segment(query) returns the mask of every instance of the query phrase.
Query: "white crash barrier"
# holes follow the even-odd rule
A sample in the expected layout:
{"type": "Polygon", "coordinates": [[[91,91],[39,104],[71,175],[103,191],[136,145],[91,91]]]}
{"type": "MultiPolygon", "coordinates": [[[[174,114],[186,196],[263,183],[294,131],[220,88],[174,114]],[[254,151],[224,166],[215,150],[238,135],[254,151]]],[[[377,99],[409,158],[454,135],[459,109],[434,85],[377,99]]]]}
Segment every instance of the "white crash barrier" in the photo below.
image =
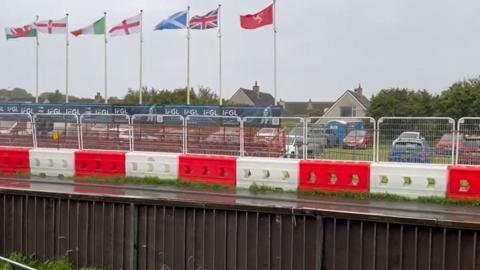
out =
{"type": "Polygon", "coordinates": [[[385,193],[399,195],[411,198],[417,198],[421,196],[429,196],[446,197],[447,185],[447,170],[448,166],[444,165],[424,164],[396,163],[371,163],[371,178],[370,193],[385,193]]]}
{"type": "Polygon", "coordinates": [[[126,154],[126,176],[147,177],[157,177],[161,179],[170,180],[177,180],[178,178],[179,154],[173,153],[162,153],[140,152],[131,152],[126,154]]]}
{"type": "Polygon", "coordinates": [[[260,186],[266,186],[276,188],[280,188],[286,191],[294,191],[298,189],[299,179],[299,160],[289,159],[258,158],[249,157],[242,157],[237,159],[237,187],[248,188],[254,183],[260,186]]]}
{"type": "Polygon", "coordinates": [[[55,177],[62,176],[70,177],[75,175],[75,156],[74,154],[76,150],[72,149],[53,149],[39,148],[29,150],[30,160],[30,166],[31,174],[36,175],[42,175],[55,177]]]}

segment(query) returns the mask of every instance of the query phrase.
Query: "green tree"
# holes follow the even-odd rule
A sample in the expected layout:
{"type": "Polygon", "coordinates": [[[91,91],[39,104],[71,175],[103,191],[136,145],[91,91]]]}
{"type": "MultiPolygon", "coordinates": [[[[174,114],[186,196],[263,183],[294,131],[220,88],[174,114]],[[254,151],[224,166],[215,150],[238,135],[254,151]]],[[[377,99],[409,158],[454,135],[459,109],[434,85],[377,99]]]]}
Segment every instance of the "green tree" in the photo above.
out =
{"type": "Polygon", "coordinates": [[[65,97],[58,89],[54,91],[56,92],[45,92],[40,94],[39,97],[47,99],[50,102],[48,103],[54,104],[61,103],[65,102],[65,97]]]}
{"type": "Polygon", "coordinates": [[[436,113],[440,116],[446,116],[458,119],[462,117],[480,117],[480,78],[475,78],[473,79],[465,80],[455,83],[451,86],[438,97],[438,101],[436,103],[436,113]]]}
{"type": "MultiPolygon", "coordinates": [[[[165,90],[157,90],[153,88],[149,90],[145,86],[142,90],[142,98],[144,104],[186,104],[187,93],[186,88],[175,89],[172,91],[164,89],[165,90]]],[[[218,96],[210,89],[205,87],[201,87],[196,91],[192,90],[190,93],[190,100],[192,105],[217,105],[219,100],[218,96]]],[[[138,104],[139,100],[139,92],[135,90],[129,89],[127,93],[124,98],[124,104],[138,104]]]]}
{"type": "Polygon", "coordinates": [[[367,111],[367,115],[376,118],[387,116],[408,117],[418,117],[425,116],[423,117],[433,116],[435,113],[435,105],[437,97],[432,95],[425,90],[416,90],[393,88],[391,89],[386,89],[382,90],[376,95],[372,97],[370,106],[367,111]]]}

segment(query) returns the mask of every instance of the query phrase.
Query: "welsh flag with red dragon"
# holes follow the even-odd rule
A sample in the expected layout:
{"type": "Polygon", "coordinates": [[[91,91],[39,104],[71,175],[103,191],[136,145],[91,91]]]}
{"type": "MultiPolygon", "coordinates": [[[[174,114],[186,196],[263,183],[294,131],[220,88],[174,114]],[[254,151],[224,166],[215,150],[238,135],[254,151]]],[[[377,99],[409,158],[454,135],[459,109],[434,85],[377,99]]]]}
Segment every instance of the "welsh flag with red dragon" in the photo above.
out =
{"type": "Polygon", "coordinates": [[[17,27],[5,28],[6,38],[7,40],[11,39],[27,37],[36,37],[37,35],[37,30],[32,26],[34,25],[26,25],[22,27],[17,27]]]}

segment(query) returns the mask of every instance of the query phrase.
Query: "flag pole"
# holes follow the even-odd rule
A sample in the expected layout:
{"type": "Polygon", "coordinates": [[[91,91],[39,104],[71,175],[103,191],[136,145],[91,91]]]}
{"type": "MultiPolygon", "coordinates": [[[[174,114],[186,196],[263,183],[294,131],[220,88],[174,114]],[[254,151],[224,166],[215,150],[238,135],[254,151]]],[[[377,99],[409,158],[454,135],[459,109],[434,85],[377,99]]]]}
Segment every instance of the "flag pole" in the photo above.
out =
{"type": "Polygon", "coordinates": [[[105,11],[104,13],[105,22],[104,41],[104,92],[105,104],[108,104],[107,93],[108,93],[107,90],[107,36],[106,21],[106,17],[107,13],[105,11]]]}
{"type": "Polygon", "coordinates": [[[143,102],[142,84],[143,62],[143,10],[140,10],[140,54],[140,60],[139,79],[139,104],[142,104],[143,102]]]}
{"type": "Polygon", "coordinates": [[[190,105],[190,6],[188,6],[187,11],[187,105],[190,105]]]}
{"type": "Polygon", "coordinates": [[[222,80],[222,40],[221,21],[221,4],[219,4],[218,7],[218,29],[219,49],[219,105],[221,106],[223,105],[222,96],[222,87],[223,89],[222,80]]]}
{"type": "Polygon", "coordinates": [[[277,100],[277,36],[276,17],[276,0],[273,0],[273,22],[274,42],[274,106],[276,106],[277,100]]]}
{"type": "MultiPolygon", "coordinates": [[[[39,101],[39,62],[39,43],[38,34],[38,30],[34,30],[36,31],[36,82],[35,99],[35,103],[38,103],[39,101]]],[[[38,22],[39,18],[38,14],[36,17],[35,25],[38,22]]]]}
{"type": "Polygon", "coordinates": [[[69,24],[68,21],[69,15],[67,12],[66,16],[67,20],[66,27],[67,28],[66,35],[66,78],[65,93],[66,91],[65,103],[69,104],[69,33],[68,28],[69,24]]]}

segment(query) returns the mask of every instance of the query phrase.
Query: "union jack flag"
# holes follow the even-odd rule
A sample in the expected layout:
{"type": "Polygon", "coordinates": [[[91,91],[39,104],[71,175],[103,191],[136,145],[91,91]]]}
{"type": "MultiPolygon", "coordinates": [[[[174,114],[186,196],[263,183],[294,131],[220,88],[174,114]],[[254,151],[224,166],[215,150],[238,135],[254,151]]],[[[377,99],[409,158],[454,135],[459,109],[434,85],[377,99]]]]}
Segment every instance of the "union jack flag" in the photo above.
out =
{"type": "Polygon", "coordinates": [[[190,29],[201,30],[216,28],[218,27],[218,9],[214,9],[216,10],[211,11],[203,16],[195,16],[191,18],[189,23],[190,29]]]}

